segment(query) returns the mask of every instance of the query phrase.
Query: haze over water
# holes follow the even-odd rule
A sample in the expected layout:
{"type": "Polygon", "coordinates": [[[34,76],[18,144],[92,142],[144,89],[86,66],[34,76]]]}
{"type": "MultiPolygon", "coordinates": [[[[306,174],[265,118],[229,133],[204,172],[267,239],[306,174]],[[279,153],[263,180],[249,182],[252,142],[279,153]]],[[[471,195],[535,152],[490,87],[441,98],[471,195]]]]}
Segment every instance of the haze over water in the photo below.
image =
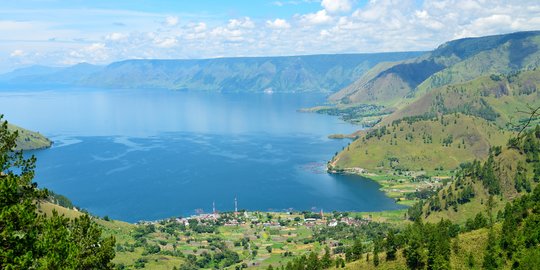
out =
{"type": "Polygon", "coordinates": [[[377,183],[356,176],[330,175],[325,172],[326,163],[334,154],[348,144],[348,140],[331,140],[326,137],[334,133],[350,133],[359,128],[330,116],[296,112],[300,108],[314,106],[324,102],[324,96],[311,94],[226,94],[148,90],[63,89],[42,91],[1,90],[0,95],[0,108],[6,120],[23,127],[38,131],[55,141],[53,148],[33,152],[38,158],[36,180],[38,184],[68,197],[77,205],[94,214],[132,222],[190,215],[201,209],[210,213],[214,200],[218,211],[232,211],[237,196],[240,209],[257,210],[339,210],[371,211],[401,208],[381,192],[377,183]]]}

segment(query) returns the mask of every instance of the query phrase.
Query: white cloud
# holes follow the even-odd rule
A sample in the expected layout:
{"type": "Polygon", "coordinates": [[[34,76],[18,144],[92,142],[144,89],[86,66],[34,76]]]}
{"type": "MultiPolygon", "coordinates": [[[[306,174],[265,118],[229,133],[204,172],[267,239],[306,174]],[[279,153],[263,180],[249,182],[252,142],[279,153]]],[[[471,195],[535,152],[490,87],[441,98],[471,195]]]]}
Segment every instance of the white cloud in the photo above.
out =
{"type": "Polygon", "coordinates": [[[23,50],[17,49],[15,50],[10,53],[10,57],[21,57],[26,56],[26,54],[23,50]]]}
{"type": "Polygon", "coordinates": [[[277,18],[273,21],[269,20],[266,22],[266,24],[269,28],[276,29],[287,29],[291,27],[289,23],[286,20],[277,18]]]}
{"type": "Polygon", "coordinates": [[[350,0],[322,0],[321,5],[324,9],[330,13],[348,12],[352,9],[352,4],[350,0]]]}
{"type": "Polygon", "coordinates": [[[200,33],[207,30],[207,24],[203,22],[200,22],[196,24],[193,28],[193,29],[195,32],[200,33]]]}
{"type": "Polygon", "coordinates": [[[323,9],[315,13],[311,13],[303,15],[300,17],[300,21],[305,25],[317,25],[330,23],[332,21],[332,17],[329,16],[326,10],[323,9]]]}
{"type": "Polygon", "coordinates": [[[167,16],[165,19],[165,25],[170,26],[170,27],[178,25],[179,21],[179,18],[175,16],[167,16]]]}
{"type": "Polygon", "coordinates": [[[170,48],[175,46],[178,44],[178,40],[176,38],[172,37],[168,37],[164,38],[157,38],[154,40],[154,44],[159,47],[164,48],[170,48]]]}
{"type": "Polygon", "coordinates": [[[73,22],[39,21],[30,18],[25,20],[10,18],[10,14],[0,10],[0,35],[2,42],[0,50],[0,70],[30,64],[58,65],[85,62],[102,64],[129,58],[204,58],[222,56],[254,56],[294,54],[395,51],[412,50],[429,50],[448,40],[462,37],[477,36],[540,29],[540,2],[536,0],[491,0],[425,0],[419,4],[416,0],[370,0],[363,6],[353,10],[355,0],[344,1],[352,4],[348,7],[336,2],[317,0],[280,0],[284,7],[292,5],[309,5],[316,8],[322,4],[321,9],[312,13],[296,14],[290,17],[269,18],[243,17],[236,18],[217,16],[180,14],[182,20],[172,16],[167,24],[166,14],[146,14],[139,16],[121,13],[123,17],[117,17],[113,11],[96,13],[84,19],[97,23],[91,31],[73,28],[69,25],[77,25],[80,16],[73,16],[73,22]],[[121,20],[125,25],[120,28],[111,24],[121,20]]]}
{"type": "Polygon", "coordinates": [[[255,27],[255,23],[248,17],[243,17],[245,18],[237,19],[233,19],[229,20],[229,22],[227,26],[229,29],[242,28],[253,28],[255,27]]]}
{"type": "Polygon", "coordinates": [[[106,45],[103,43],[94,43],[90,45],[91,46],[86,47],[86,50],[93,52],[93,51],[97,51],[105,49],[106,45]]]}
{"type": "Polygon", "coordinates": [[[120,33],[114,32],[116,33],[111,33],[106,36],[105,39],[111,41],[120,41],[125,40],[129,37],[128,36],[127,34],[120,33]]]}

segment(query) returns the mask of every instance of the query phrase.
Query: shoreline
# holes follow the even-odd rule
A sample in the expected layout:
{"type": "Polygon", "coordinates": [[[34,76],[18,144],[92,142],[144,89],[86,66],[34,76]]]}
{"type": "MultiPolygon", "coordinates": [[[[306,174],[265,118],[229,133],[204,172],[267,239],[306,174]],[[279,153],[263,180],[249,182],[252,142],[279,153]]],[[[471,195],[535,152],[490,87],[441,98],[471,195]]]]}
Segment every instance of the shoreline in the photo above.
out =
{"type": "Polygon", "coordinates": [[[418,200],[414,195],[414,193],[420,190],[431,189],[435,189],[444,185],[444,181],[451,178],[451,172],[444,172],[410,171],[405,172],[389,171],[375,173],[363,168],[357,167],[352,168],[336,169],[332,159],[327,166],[327,172],[331,174],[341,174],[356,175],[377,183],[381,186],[379,190],[383,192],[388,197],[395,200],[397,204],[405,206],[408,208],[414,205],[418,200]]]}

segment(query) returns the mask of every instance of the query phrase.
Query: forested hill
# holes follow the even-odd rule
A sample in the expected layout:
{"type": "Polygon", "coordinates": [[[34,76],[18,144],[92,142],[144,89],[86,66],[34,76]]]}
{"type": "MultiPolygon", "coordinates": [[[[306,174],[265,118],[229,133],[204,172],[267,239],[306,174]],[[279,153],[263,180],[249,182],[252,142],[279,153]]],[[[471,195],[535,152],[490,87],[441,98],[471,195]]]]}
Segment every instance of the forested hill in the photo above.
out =
{"type": "Polygon", "coordinates": [[[383,105],[394,107],[400,107],[430,90],[447,85],[469,81],[479,76],[493,74],[509,74],[516,71],[526,69],[532,69],[540,65],[539,57],[540,31],[531,31],[529,32],[520,32],[502,35],[454,40],[443,44],[433,51],[415,59],[389,64],[379,65],[352,84],[331,96],[332,101],[346,103],[365,103],[383,105]]]}
{"type": "Polygon", "coordinates": [[[81,64],[65,68],[32,67],[11,72],[0,76],[0,82],[14,84],[34,84],[71,85],[87,87],[126,88],[156,88],[180,90],[194,90],[228,92],[320,92],[331,93],[345,87],[361,76],[369,69],[382,62],[390,62],[413,58],[423,54],[423,52],[399,52],[395,53],[315,55],[276,57],[259,57],[225,58],[193,60],[129,60],[118,62],[105,66],[97,66],[86,64],[81,64]]]}

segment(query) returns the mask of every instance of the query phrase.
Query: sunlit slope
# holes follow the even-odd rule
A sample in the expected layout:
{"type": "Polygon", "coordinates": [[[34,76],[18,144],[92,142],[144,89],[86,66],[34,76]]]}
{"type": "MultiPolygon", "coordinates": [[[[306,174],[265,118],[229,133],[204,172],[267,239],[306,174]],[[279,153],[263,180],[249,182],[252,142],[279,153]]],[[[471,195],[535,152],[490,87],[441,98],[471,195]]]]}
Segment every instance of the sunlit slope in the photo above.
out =
{"type": "MultiPolygon", "coordinates": [[[[484,254],[482,253],[487,243],[488,231],[486,228],[460,234],[458,240],[458,248],[457,252],[452,251],[450,255],[450,269],[460,270],[471,269],[481,269],[484,254]],[[469,259],[471,253],[473,256],[473,261],[469,259]]],[[[344,268],[331,268],[334,269],[343,269],[352,270],[363,269],[392,270],[409,269],[407,266],[405,257],[403,255],[403,250],[398,250],[396,260],[387,261],[384,251],[379,254],[380,264],[376,267],[373,262],[373,253],[369,254],[370,259],[366,261],[366,255],[364,255],[362,259],[349,264],[344,268]]],[[[496,230],[500,230],[500,226],[496,226],[496,230]]]]}
{"type": "Polygon", "coordinates": [[[390,106],[401,108],[433,89],[447,85],[469,81],[479,76],[502,73],[506,74],[523,69],[530,70],[540,65],[540,32],[519,32],[511,34],[454,40],[443,44],[433,51],[414,60],[403,61],[388,68],[369,71],[355,83],[332,96],[331,100],[346,103],[364,103],[390,106]]]}
{"type": "Polygon", "coordinates": [[[52,143],[49,139],[37,132],[31,131],[8,123],[8,129],[14,131],[14,130],[18,131],[17,146],[16,150],[30,150],[41,149],[51,147],[52,143]]]}
{"type": "Polygon", "coordinates": [[[503,210],[506,203],[520,197],[534,189],[537,184],[535,172],[534,163],[521,150],[512,148],[502,147],[502,151],[497,151],[491,155],[488,162],[481,167],[473,168],[475,167],[465,169],[459,172],[454,181],[444,187],[433,197],[427,200],[423,206],[423,218],[431,222],[437,222],[442,218],[447,219],[460,224],[465,224],[467,220],[473,219],[479,214],[485,214],[489,197],[494,196],[493,214],[496,214],[499,210],[503,210]],[[492,179],[488,179],[486,172],[489,168],[493,173],[492,179]]]}
{"type": "Polygon", "coordinates": [[[382,123],[390,123],[400,118],[438,113],[443,114],[453,113],[457,112],[469,115],[480,117],[490,121],[493,121],[502,127],[507,127],[511,128],[510,124],[517,124],[528,118],[528,115],[524,113],[529,107],[536,107],[540,106],[539,90],[540,88],[540,70],[536,69],[527,71],[520,71],[507,75],[493,74],[479,77],[468,82],[450,85],[431,90],[420,98],[403,108],[398,110],[384,119],[382,123]]]}
{"type": "Polygon", "coordinates": [[[459,114],[452,114],[426,119],[421,118],[396,121],[375,129],[358,133],[359,137],[329,162],[334,169],[361,168],[373,172],[391,170],[425,170],[432,171],[436,169],[442,169],[447,170],[456,168],[462,163],[479,159],[486,159],[490,147],[505,144],[511,132],[502,130],[495,125],[481,118],[459,114]]]}

